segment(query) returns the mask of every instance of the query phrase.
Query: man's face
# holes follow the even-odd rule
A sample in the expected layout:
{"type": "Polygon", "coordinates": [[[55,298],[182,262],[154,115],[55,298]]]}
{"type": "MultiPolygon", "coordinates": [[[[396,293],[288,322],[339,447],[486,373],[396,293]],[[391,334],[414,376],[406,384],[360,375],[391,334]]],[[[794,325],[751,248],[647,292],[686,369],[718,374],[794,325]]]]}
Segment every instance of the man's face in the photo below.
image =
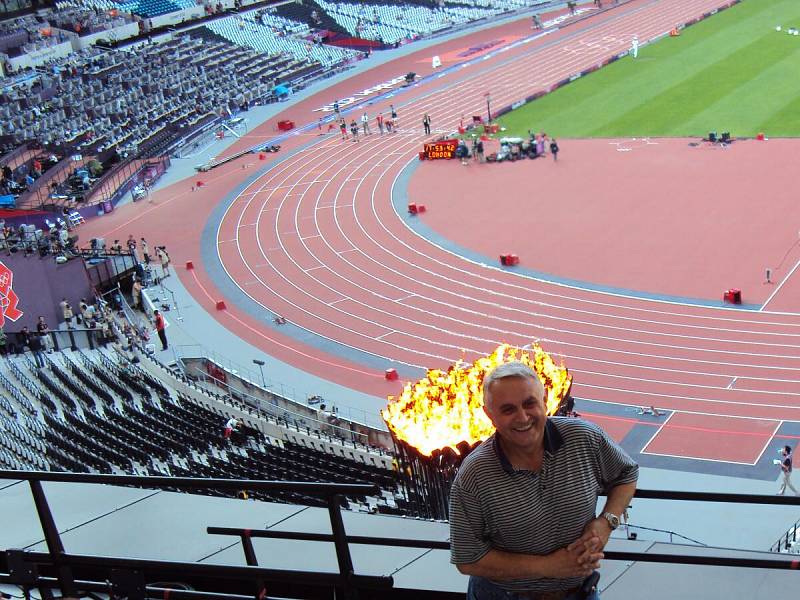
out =
{"type": "Polygon", "coordinates": [[[542,446],[546,416],[544,405],[544,386],[538,379],[534,380],[528,377],[507,377],[491,383],[490,398],[484,409],[504,442],[518,451],[527,452],[542,446]]]}

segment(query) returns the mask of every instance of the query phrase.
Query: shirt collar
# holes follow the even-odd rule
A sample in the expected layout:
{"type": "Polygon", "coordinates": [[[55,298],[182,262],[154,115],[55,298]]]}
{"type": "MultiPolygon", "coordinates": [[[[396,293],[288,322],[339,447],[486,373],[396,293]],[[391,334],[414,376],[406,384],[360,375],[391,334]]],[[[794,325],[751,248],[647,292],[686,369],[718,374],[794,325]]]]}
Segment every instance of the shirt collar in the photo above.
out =
{"type": "MultiPolygon", "coordinates": [[[[545,423],[544,436],[544,449],[546,454],[553,455],[563,446],[564,442],[563,438],[557,428],[553,423],[551,419],[547,418],[545,423]]],[[[501,466],[506,473],[514,473],[515,470],[508,459],[499,442],[496,433],[493,437],[493,445],[497,456],[501,466]]]]}

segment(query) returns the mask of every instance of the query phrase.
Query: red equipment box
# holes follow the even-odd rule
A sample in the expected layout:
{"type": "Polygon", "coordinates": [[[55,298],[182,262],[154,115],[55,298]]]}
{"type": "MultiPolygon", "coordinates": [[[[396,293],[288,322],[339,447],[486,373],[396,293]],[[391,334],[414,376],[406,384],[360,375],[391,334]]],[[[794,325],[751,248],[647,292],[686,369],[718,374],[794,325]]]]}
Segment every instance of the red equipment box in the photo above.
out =
{"type": "Polygon", "coordinates": [[[732,288],[724,292],[723,300],[727,303],[736,304],[742,304],[741,295],[741,290],[736,288],[732,288]]]}

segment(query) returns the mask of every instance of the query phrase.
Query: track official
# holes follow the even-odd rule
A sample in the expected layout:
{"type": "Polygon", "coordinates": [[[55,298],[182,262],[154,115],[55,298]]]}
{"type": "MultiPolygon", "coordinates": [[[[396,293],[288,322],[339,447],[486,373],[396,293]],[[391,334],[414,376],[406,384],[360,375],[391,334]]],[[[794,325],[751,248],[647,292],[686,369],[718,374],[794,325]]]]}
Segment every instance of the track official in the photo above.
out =
{"type": "Polygon", "coordinates": [[[599,567],[603,549],[635,492],[638,470],[636,463],[597,426],[576,418],[547,418],[544,403],[545,391],[542,382],[530,368],[518,361],[500,365],[484,378],[484,409],[497,431],[465,459],[452,486],[450,505],[451,562],[463,573],[470,576],[467,600],[572,600],[600,598],[598,592],[582,584],[599,567]],[[607,501],[600,517],[595,514],[599,492],[607,493],[607,501]]]}

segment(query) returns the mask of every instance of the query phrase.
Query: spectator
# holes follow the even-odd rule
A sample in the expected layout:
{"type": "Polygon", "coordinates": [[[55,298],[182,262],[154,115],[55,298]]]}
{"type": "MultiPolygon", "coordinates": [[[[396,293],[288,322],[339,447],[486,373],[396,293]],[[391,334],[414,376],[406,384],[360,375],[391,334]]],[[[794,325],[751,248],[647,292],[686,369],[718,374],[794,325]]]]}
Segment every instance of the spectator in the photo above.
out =
{"type": "Polygon", "coordinates": [[[73,310],[71,304],[67,301],[65,297],[60,304],[62,310],[62,314],[68,329],[73,329],[73,319],[74,315],[73,310]]]}
{"type": "Polygon", "coordinates": [[[225,424],[223,434],[224,439],[228,440],[231,436],[234,431],[238,431],[239,426],[239,422],[235,417],[231,417],[225,424]]]}
{"type": "Polygon", "coordinates": [[[126,242],[127,247],[129,252],[134,258],[134,260],[138,262],[136,256],[136,252],[137,244],[135,238],[130,234],[126,242]]]}
{"type": "Polygon", "coordinates": [[[49,328],[45,320],[45,316],[39,316],[38,321],[36,326],[37,332],[42,341],[42,345],[45,351],[50,352],[52,349],[52,341],[49,328]]]}
{"type": "Polygon", "coordinates": [[[166,351],[168,347],[167,339],[165,330],[166,326],[166,323],[164,319],[159,310],[154,310],[154,316],[155,328],[162,345],[162,351],[166,351]]]}
{"type": "Polygon", "coordinates": [[[24,326],[16,335],[16,344],[15,353],[19,354],[24,353],[25,347],[29,347],[30,341],[31,336],[27,326],[24,326]]]}
{"type": "Polygon", "coordinates": [[[43,368],[45,365],[43,354],[42,338],[37,334],[30,334],[28,338],[28,346],[33,355],[38,368],[43,368]]]}
{"type": "Polygon", "coordinates": [[[134,277],[134,280],[132,286],[132,294],[133,308],[141,308],[141,300],[142,286],[139,280],[134,277]]]}
{"type": "Polygon", "coordinates": [[[79,305],[79,310],[81,318],[83,322],[83,327],[88,327],[89,322],[92,317],[92,312],[90,308],[85,299],[86,298],[81,298],[79,305]]]}
{"type": "Polygon", "coordinates": [[[162,277],[168,277],[170,274],[169,268],[170,262],[170,258],[166,250],[165,246],[160,246],[157,250],[157,255],[160,261],[162,268],[162,277]]]}
{"type": "Polygon", "coordinates": [[[639,467],[609,436],[594,424],[573,418],[547,417],[544,404],[545,388],[537,374],[521,361],[501,364],[485,377],[483,385],[484,409],[497,431],[464,459],[453,484],[450,497],[451,560],[462,573],[470,575],[467,596],[469,600],[521,598],[599,599],[597,591],[579,595],[582,582],[590,577],[602,558],[602,551],[634,494],[639,467]],[[597,518],[598,493],[603,489],[607,495],[605,506],[597,518]],[[567,506],[553,521],[543,520],[541,516],[567,506]]]}
{"type": "Polygon", "coordinates": [[[141,249],[144,261],[146,265],[150,265],[150,259],[149,246],[143,236],[141,239],[141,249]]]}

